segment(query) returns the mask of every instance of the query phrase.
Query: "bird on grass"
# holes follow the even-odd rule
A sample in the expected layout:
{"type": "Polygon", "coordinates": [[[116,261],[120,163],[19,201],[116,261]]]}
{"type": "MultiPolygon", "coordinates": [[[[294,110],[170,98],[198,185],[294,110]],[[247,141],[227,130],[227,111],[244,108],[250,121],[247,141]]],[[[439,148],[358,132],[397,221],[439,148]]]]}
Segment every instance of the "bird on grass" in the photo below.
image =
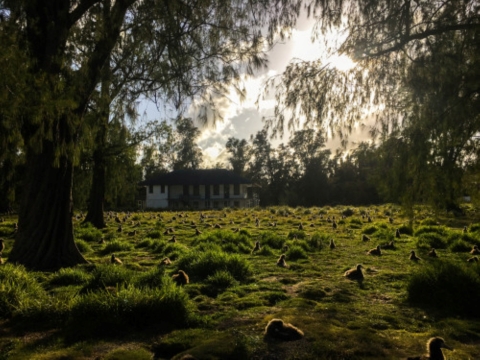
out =
{"type": "Polygon", "coordinates": [[[396,229],[395,237],[398,238],[400,238],[401,237],[400,230],[398,229],[396,229]]]}
{"type": "Polygon", "coordinates": [[[304,337],[303,331],[289,323],[285,323],[282,319],[272,319],[267,325],[265,329],[264,336],[270,338],[279,340],[288,341],[298,340],[304,337]]]}
{"type": "Polygon", "coordinates": [[[335,220],[333,220],[332,224],[332,228],[335,229],[337,229],[338,226],[335,220]]]}
{"type": "Polygon", "coordinates": [[[331,249],[335,249],[336,247],[336,245],[333,238],[331,239],[330,240],[329,248],[331,249]]]}
{"type": "Polygon", "coordinates": [[[348,270],[344,273],[344,276],[352,280],[363,280],[364,278],[364,276],[362,270],[363,266],[360,264],[359,263],[356,267],[348,270]]]}
{"type": "Polygon", "coordinates": [[[176,241],[176,235],[175,234],[167,241],[170,242],[175,243],[176,241]]]}
{"type": "Polygon", "coordinates": [[[395,249],[394,241],[393,240],[389,242],[389,243],[382,246],[384,250],[385,249],[395,249]]]}
{"type": "Polygon", "coordinates": [[[251,253],[253,254],[255,252],[259,250],[260,250],[261,246],[260,247],[260,242],[258,241],[256,241],[255,244],[254,248],[253,248],[251,253]]]}
{"type": "Polygon", "coordinates": [[[0,240],[0,255],[2,254],[5,248],[5,243],[3,239],[1,237],[0,240]]]}
{"type": "Polygon", "coordinates": [[[467,262],[472,262],[470,263],[477,262],[479,261],[479,258],[476,256],[474,256],[472,257],[468,259],[467,258],[467,262]]]}
{"type": "Polygon", "coordinates": [[[365,234],[362,234],[362,241],[367,242],[365,241],[370,241],[370,237],[365,234]]]}
{"type": "Polygon", "coordinates": [[[480,250],[479,250],[477,245],[474,245],[471,251],[470,250],[470,254],[472,254],[476,255],[480,254],[480,250]]]}
{"type": "Polygon", "coordinates": [[[432,248],[428,253],[427,255],[430,257],[438,258],[438,255],[435,249],[436,248],[432,248]]]}
{"type": "Polygon", "coordinates": [[[123,264],[123,263],[119,258],[114,255],[116,254],[112,254],[111,257],[111,263],[114,264],[123,264]]]}
{"type": "Polygon", "coordinates": [[[416,254],[414,250],[413,249],[410,253],[409,259],[414,261],[418,261],[422,259],[420,258],[416,255],[416,254]]]}
{"type": "Polygon", "coordinates": [[[128,236],[135,236],[137,233],[137,231],[135,230],[128,232],[128,236]]]}
{"type": "Polygon", "coordinates": [[[377,245],[377,247],[369,250],[367,251],[367,255],[371,255],[378,256],[382,255],[382,251],[381,250],[380,245],[377,245]]]}
{"type": "Polygon", "coordinates": [[[468,229],[466,225],[463,227],[463,233],[467,233],[468,231],[468,229]]]}
{"type": "Polygon", "coordinates": [[[195,230],[195,235],[197,235],[197,236],[202,234],[202,233],[197,227],[195,230]]]}
{"type": "Polygon", "coordinates": [[[178,270],[178,273],[173,275],[172,278],[173,281],[177,283],[177,285],[185,285],[189,283],[189,278],[187,274],[182,270],[178,270]]]}
{"type": "Polygon", "coordinates": [[[172,264],[172,261],[168,258],[170,257],[166,257],[164,258],[160,261],[160,265],[162,266],[166,266],[172,264]]]}
{"type": "Polygon", "coordinates": [[[278,260],[277,262],[277,266],[278,266],[282,267],[287,268],[288,266],[285,260],[286,255],[284,254],[282,254],[278,260]]]}
{"type": "Polygon", "coordinates": [[[442,349],[443,348],[453,351],[453,348],[449,346],[445,343],[444,339],[440,337],[433,337],[428,340],[427,345],[427,349],[428,353],[420,356],[412,357],[408,357],[407,360],[444,360],[445,358],[443,354],[442,349]]]}

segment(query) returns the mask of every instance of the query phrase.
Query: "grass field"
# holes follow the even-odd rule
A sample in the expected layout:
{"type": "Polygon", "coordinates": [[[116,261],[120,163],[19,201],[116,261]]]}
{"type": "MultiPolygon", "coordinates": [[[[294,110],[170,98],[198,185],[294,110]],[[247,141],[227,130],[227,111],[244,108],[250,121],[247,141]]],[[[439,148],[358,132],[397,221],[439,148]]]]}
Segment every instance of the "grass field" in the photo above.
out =
{"type": "MultiPolygon", "coordinates": [[[[441,336],[455,351],[444,350],[447,359],[480,359],[480,263],[467,261],[473,245],[480,245],[480,220],[473,207],[466,207],[466,217],[457,218],[418,207],[412,225],[398,206],[387,204],[382,206],[305,208],[229,209],[210,211],[116,213],[109,216],[107,228],[100,231],[74,218],[76,243],[90,264],[53,273],[28,272],[23,267],[5,263],[0,266],[0,359],[151,359],[179,359],[187,353],[201,359],[398,359],[425,353],[425,342],[432,336],[441,336]],[[273,318],[279,318],[301,329],[305,336],[299,340],[287,342],[264,338],[265,326],[273,318]],[[342,274],[361,263],[365,279],[360,282],[347,279],[342,274]],[[183,286],[176,285],[171,278],[180,268],[188,274],[190,282],[183,286]],[[367,251],[378,246],[383,250],[380,256],[368,255],[367,251]],[[281,254],[286,254],[286,268],[275,265],[281,254]],[[413,249],[421,260],[413,261],[408,258],[413,249]],[[427,256],[433,246],[437,250],[438,258],[427,256]],[[113,253],[123,264],[110,264],[113,253]],[[173,262],[169,265],[159,264],[166,256],[173,262]],[[257,240],[261,248],[251,253],[257,240]],[[329,247],[331,238],[336,243],[334,250],[329,247]],[[392,250],[384,246],[394,241],[392,250]]],[[[11,236],[16,218],[8,215],[0,225],[0,236],[6,240],[2,260],[7,260],[14,240],[11,236]]]]}

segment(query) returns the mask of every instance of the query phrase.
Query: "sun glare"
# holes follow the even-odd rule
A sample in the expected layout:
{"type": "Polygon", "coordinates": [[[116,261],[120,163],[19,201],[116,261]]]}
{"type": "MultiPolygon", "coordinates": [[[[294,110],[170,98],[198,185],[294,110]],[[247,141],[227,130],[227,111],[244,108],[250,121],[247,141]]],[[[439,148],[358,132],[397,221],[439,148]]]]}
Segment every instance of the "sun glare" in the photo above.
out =
{"type": "Polygon", "coordinates": [[[335,55],[329,58],[329,62],[331,66],[341,71],[346,71],[351,70],[354,66],[355,68],[356,64],[352,59],[345,55],[335,55]]]}

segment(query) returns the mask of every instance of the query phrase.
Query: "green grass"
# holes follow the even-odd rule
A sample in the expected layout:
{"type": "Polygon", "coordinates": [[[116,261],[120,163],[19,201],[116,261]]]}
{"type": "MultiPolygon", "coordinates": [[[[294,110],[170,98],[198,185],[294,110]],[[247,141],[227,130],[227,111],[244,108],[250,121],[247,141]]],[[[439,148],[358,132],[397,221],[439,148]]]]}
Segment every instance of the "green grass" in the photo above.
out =
{"type": "MultiPolygon", "coordinates": [[[[422,353],[429,336],[442,336],[456,351],[445,353],[449,359],[480,359],[480,264],[465,262],[473,245],[480,245],[480,224],[475,217],[479,210],[472,208],[468,217],[457,219],[433,213],[429,208],[419,206],[415,208],[415,221],[411,224],[398,206],[388,204],[366,207],[339,206],[316,208],[296,208],[280,207],[202,211],[206,218],[201,223],[199,211],[176,212],[172,211],[136,213],[131,216],[142,225],[133,228],[131,222],[124,222],[122,232],[117,232],[117,223],[110,219],[101,231],[88,224],[75,223],[75,242],[90,264],[51,273],[36,273],[8,263],[0,266],[0,359],[47,359],[51,358],[80,359],[146,359],[155,354],[160,358],[178,358],[188,353],[198,358],[219,359],[397,359],[422,353]],[[306,339],[288,343],[264,341],[263,334],[266,325],[272,318],[280,318],[304,330],[306,339]],[[363,264],[365,279],[361,283],[345,279],[343,273],[357,264],[363,264]],[[384,249],[382,256],[367,256],[366,250],[387,243],[395,239],[395,249],[384,249]],[[180,268],[189,275],[190,284],[178,287],[171,278],[180,268]],[[287,268],[277,267],[276,262],[282,253],[286,254],[287,268]],[[407,258],[412,249],[423,259],[416,264],[407,258]],[[172,234],[163,235],[167,228],[175,228],[176,242],[169,242],[172,234]],[[122,260],[122,265],[109,264],[112,252],[122,260]],[[431,247],[436,247],[439,259],[426,256],[431,247]],[[167,256],[172,260],[172,265],[160,266],[160,261],[167,256]],[[339,225],[335,230],[327,219],[334,216],[339,225]],[[260,241],[261,251],[251,253],[256,241],[260,241]],[[203,234],[195,237],[192,220],[203,234]],[[367,234],[371,239],[368,243],[361,240],[361,234],[367,234]],[[332,237],[337,245],[332,251],[328,246],[332,237]],[[395,229],[400,229],[401,238],[395,238],[395,229]],[[133,230],[137,231],[136,236],[127,236],[133,230]],[[261,219],[257,227],[254,218],[261,219]],[[461,230],[468,224],[467,233],[461,230]]],[[[14,239],[9,237],[16,219],[10,216],[0,227],[7,242],[3,257],[7,261],[14,239]]]]}

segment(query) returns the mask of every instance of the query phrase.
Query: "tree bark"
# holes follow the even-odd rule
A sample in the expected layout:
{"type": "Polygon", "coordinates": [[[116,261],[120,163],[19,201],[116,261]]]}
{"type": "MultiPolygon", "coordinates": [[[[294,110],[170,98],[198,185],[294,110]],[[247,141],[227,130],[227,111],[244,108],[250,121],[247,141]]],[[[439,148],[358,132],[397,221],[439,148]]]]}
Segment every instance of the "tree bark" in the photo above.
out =
{"type": "Polygon", "coordinates": [[[28,153],[26,161],[26,179],[22,202],[19,213],[18,230],[15,242],[9,257],[9,261],[19,263],[32,270],[49,271],[57,270],[63,267],[70,267],[87,262],[78,250],[74,241],[72,218],[72,190],[73,164],[67,157],[61,156],[56,167],[54,163],[54,145],[48,141],[43,141],[43,151],[39,153],[28,153]]]}
{"type": "Polygon", "coordinates": [[[97,144],[97,150],[95,150],[93,157],[94,161],[93,170],[93,176],[88,205],[88,211],[84,222],[89,222],[98,229],[106,228],[106,224],[104,218],[104,201],[106,186],[106,172],[104,148],[105,144],[97,144]]]}

